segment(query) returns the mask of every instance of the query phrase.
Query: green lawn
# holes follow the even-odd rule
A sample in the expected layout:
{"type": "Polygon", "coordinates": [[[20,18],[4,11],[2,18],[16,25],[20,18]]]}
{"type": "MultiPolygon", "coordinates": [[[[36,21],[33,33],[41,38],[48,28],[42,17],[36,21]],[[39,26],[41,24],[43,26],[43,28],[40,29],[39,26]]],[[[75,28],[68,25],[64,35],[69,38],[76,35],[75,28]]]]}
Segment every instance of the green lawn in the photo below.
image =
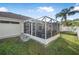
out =
{"type": "Polygon", "coordinates": [[[79,54],[79,41],[75,35],[71,35],[66,33],[67,34],[61,34],[61,37],[54,41],[47,45],[49,46],[45,47],[43,47],[45,46],[37,42],[32,40],[26,42],[22,42],[21,39],[20,41],[18,37],[5,39],[1,40],[0,41],[0,54],[4,54],[19,55],[26,55],[24,54],[31,55],[41,55],[39,54],[43,55],[47,55],[45,54],[50,55],[48,54],[53,55],[51,54],[56,55],[68,55],[75,54],[73,55],[79,54]]]}

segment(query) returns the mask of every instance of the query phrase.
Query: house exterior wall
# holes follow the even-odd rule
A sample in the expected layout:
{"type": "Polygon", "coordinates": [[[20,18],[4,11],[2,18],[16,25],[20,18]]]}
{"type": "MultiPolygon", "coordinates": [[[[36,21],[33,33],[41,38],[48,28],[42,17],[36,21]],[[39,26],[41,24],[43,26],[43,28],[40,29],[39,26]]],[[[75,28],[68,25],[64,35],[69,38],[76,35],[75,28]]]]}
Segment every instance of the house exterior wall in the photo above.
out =
{"type": "Polygon", "coordinates": [[[61,31],[71,31],[77,33],[79,30],[78,31],[79,27],[73,26],[75,27],[67,26],[63,26],[59,29],[61,29],[61,31]]]}
{"type": "Polygon", "coordinates": [[[24,29],[23,26],[24,28],[23,24],[24,24],[23,20],[10,18],[4,17],[0,17],[0,20],[8,21],[12,21],[19,22],[19,24],[15,24],[7,23],[0,23],[0,39],[11,37],[18,36],[22,33],[23,33],[24,29]]]}

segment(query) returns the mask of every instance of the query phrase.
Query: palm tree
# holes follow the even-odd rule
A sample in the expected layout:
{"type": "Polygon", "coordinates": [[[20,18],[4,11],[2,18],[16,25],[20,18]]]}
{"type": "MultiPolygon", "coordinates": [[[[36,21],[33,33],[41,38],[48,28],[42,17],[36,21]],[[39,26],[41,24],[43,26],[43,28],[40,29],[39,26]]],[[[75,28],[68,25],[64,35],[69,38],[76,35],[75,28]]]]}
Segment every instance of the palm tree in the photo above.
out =
{"type": "Polygon", "coordinates": [[[56,21],[58,17],[61,17],[61,24],[62,22],[64,17],[63,13],[60,13],[56,14],[56,21]]]}
{"type": "Polygon", "coordinates": [[[65,22],[65,26],[67,23],[67,16],[73,15],[77,12],[73,11],[74,7],[72,6],[73,7],[63,9],[62,11],[57,14],[56,15],[56,19],[59,17],[61,17],[61,21],[64,20],[65,22]]]}

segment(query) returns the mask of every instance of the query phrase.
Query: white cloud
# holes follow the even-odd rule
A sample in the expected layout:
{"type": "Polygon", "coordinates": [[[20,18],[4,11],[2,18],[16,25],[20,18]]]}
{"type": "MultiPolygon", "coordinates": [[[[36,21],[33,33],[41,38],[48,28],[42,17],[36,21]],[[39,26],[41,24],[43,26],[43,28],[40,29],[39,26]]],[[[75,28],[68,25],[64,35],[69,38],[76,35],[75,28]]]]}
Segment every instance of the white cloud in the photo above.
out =
{"type": "Polygon", "coordinates": [[[73,9],[79,11],[79,6],[77,6],[73,9]]]}
{"type": "Polygon", "coordinates": [[[44,6],[46,7],[37,7],[39,8],[36,10],[40,11],[51,12],[55,11],[54,10],[54,8],[52,7],[48,7],[44,6]]]}
{"type": "Polygon", "coordinates": [[[79,11],[79,3],[76,3],[73,10],[79,11]]]}
{"type": "Polygon", "coordinates": [[[4,7],[0,7],[0,11],[5,12],[9,11],[8,10],[8,9],[4,7]]]}

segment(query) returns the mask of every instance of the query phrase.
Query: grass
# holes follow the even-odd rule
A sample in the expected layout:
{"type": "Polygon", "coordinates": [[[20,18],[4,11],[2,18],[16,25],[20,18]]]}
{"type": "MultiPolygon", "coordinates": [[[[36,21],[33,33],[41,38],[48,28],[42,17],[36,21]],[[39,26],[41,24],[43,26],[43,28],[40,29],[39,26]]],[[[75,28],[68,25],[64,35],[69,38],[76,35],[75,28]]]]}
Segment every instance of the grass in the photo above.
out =
{"type": "Polygon", "coordinates": [[[43,47],[45,46],[35,41],[31,40],[30,40],[26,42],[22,42],[18,37],[3,39],[4,40],[0,40],[0,54],[3,55],[7,55],[5,54],[12,55],[78,55],[79,53],[79,41],[75,35],[73,35],[66,33],[64,34],[63,32],[61,35],[61,37],[60,37],[56,40],[52,42],[46,47],[43,47]]]}
{"type": "Polygon", "coordinates": [[[53,54],[62,55],[75,55],[79,54],[79,41],[76,36],[65,34],[60,35],[63,36],[59,38],[52,43],[50,43],[49,47],[48,45],[49,50],[49,54],[53,54]]]}
{"type": "Polygon", "coordinates": [[[31,40],[27,42],[22,42],[21,39],[20,41],[18,37],[14,37],[16,38],[9,38],[1,40],[0,41],[0,54],[5,55],[7,54],[12,55],[22,55],[29,54],[33,55],[34,54],[39,54],[37,55],[41,54],[45,54],[44,53],[45,50],[43,45],[39,44],[39,43],[32,40],[31,40]],[[41,52],[41,53],[40,54],[40,52],[41,52]]]}

